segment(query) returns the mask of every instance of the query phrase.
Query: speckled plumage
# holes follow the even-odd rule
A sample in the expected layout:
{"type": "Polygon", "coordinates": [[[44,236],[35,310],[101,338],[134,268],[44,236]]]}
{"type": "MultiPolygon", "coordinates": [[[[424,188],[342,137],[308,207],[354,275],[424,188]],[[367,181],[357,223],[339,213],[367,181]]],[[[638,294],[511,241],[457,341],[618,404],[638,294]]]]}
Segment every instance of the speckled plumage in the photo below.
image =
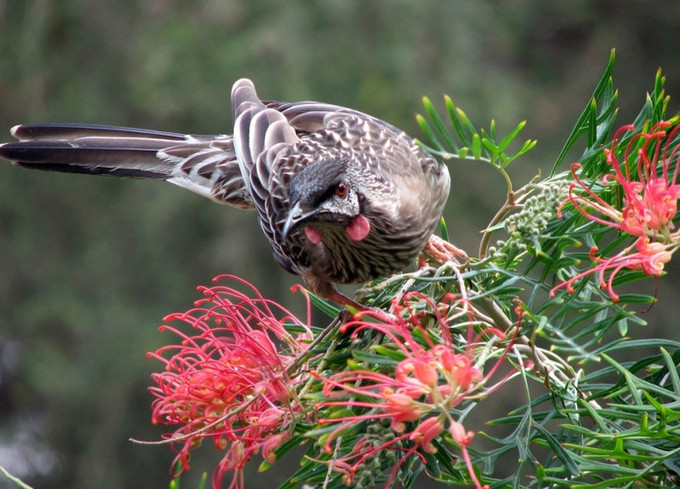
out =
{"type": "Polygon", "coordinates": [[[436,226],[448,195],[450,182],[447,169],[424,151],[404,132],[376,118],[347,108],[315,102],[282,103],[260,101],[251,80],[241,79],[232,88],[233,135],[201,136],[103,126],[71,125],[17,125],[11,133],[21,141],[0,145],[0,156],[30,168],[94,174],[140,177],[166,180],[219,202],[242,208],[256,208],[261,227],[271,244],[277,262],[288,271],[303,276],[312,290],[325,297],[338,299],[333,283],[355,283],[389,275],[402,269],[415,259],[436,226]],[[367,236],[353,239],[348,227],[357,213],[366,218],[367,236]],[[333,193],[339,183],[346,186],[347,196],[333,193]],[[296,204],[295,212],[305,212],[306,218],[290,217],[296,204]],[[308,236],[318,236],[324,238],[315,244],[308,236]],[[323,206],[322,212],[312,207],[323,206]]]}

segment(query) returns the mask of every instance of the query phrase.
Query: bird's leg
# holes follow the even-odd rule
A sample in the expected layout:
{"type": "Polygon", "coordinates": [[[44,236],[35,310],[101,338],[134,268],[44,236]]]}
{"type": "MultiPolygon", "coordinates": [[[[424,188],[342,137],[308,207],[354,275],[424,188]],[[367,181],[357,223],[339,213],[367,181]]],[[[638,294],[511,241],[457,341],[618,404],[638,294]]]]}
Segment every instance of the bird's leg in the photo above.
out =
{"type": "Polygon", "coordinates": [[[370,309],[368,307],[357,302],[334,288],[332,292],[327,296],[325,298],[343,306],[350,307],[359,311],[370,309]]]}
{"type": "Polygon", "coordinates": [[[311,291],[322,298],[336,303],[343,306],[348,306],[359,311],[367,309],[367,306],[359,304],[359,303],[338,291],[334,284],[317,278],[310,274],[308,275],[303,275],[303,279],[311,291]]]}
{"type": "Polygon", "coordinates": [[[337,290],[333,283],[320,280],[312,276],[303,276],[310,290],[317,295],[325,299],[336,303],[342,306],[348,307],[350,310],[343,310],[340,314],[344,322],[351,320],[353,316],[350,311],[354,310],[358,312],[367,311],[372,312],[374,316],[383,321],[391,321],[395,318],[388,313],[379,308],[361,304],[337,290]]]}
{"type": "Polygon", "coordinates": [[[431,235],[421,253],[419,260],[419,267],[425,266],[428,259],[440,263],[452,262],[460,265],[459,259],[462,259],[463,262],[468,260],[468,256],[465,251],[459,248],[439,237],[435,235],[431,235]]]}

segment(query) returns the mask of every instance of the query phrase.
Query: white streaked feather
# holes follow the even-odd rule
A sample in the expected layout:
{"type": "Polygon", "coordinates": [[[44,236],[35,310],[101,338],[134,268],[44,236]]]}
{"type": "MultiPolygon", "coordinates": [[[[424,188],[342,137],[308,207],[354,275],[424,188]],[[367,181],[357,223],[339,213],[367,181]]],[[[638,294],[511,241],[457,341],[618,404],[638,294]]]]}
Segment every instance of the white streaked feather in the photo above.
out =
{"type": "Polygon", "coordinates": [[[177,175],[166,180],[168,182],[193,192],[201,196],[215,201],[221,203],[227,203],[222,200],[214,198],[213,193],[213,188],[210,181],[204,178],[192,176],[187,174],[177,174],[177,175]]]}

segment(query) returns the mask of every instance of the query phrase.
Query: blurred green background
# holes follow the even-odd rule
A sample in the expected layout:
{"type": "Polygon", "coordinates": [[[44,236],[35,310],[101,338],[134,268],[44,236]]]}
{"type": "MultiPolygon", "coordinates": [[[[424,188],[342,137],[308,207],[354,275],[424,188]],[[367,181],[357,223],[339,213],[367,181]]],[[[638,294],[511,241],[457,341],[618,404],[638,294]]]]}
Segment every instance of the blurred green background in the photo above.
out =
{"type": "MultiPolygon", "coordinates": [[[[9,139],[9,127],[19,122],[81,122],[135,126],[191,133],[230,132],[229,91],[237,77],[252,77],[263,98],[289,100],[314,99],[348,106],[376,115],[420,137],[413,115],[420,110],[420,97],[427,94],[439,104],[445,92],[480,126],[495,117],[501,134],[522,119],[529,121],[523,137],[539,139],[539,146],[513,169],[517,185],[541,170],[548,171],[605,66],[611,47],[618,49],[614,83],[620,89],[621,125],[636,114],[659,66],[668,74],[667,92],[676,97],[670,108],[677,112],[680,98],[680,64],[677,51],[680,28],[680,1],[634,1],[327,1],[163,0],[99,2],[80,0],[0,0],[0,131],[9,139]]],[[[196,297],[195,287],[224,272],[247,278],[269,296],[301,312],[301,298],[288,292],[295,279],[276,267],[253,214],[219,206],[169,184],[31,172],[1,164],[0,169],[0,464],[38,488],[166,488],[172,454],[167,446],[139,446],[127,439],[159,440],[162,429],[150,425],[149,374],[160,366],[144,354],[175,338],[156,330],[166,313],[187,309],[196,297]]],[[[484,167],[452,162],[453,190],[445,216],[455,243],[474,252],[481,230],[504,198],[501,182],[484,167]]],[[[651,322],[642,334],[677,336],[677,278],[660,279],[656,293],[667,300],[645,317],[651,322]]],[[[290,471],[283,460],[263,475],[248,471],[248,487],[274,486],[290,471]]],[[[182,487],[194,487],[201,470],[211,470],[218,455],[209,447],[195,462],[182,487]]],[[[11,486],[0,478],[0,489],[11,486]]]]}

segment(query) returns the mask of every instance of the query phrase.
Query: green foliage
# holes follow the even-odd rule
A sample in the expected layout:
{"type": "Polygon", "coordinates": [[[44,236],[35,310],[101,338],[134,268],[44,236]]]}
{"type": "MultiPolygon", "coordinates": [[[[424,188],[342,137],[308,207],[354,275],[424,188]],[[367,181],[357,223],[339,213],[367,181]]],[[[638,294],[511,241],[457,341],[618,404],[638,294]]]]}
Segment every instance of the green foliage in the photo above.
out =
{"type": "MultiPolygon", "coordinates": [[[[640,269],[622,268],[611,285],[627,290],[616,299],[594,273],[573,282],[574,291],[554,286],[596,265],[588,250],[597,246],[599,256],[609,256],[631,241],[631,237],[617,228],[589,220],[568,203],[569,186],[574,185],[573,174],[562,168],[567,156],[579,151],[580,175],[594,193],[612,205],[621,205],[621,197],[599,182],[610,170],[602,149],[610,148],[617,114],[617,94],[611,77],[615,58],[613,51],[606,69],[547,178],[537,178],[515,190],[506,169],[535,146],[535,141],[514,143],[524,124],[520,123],[505,137],[498,136],[493,121],[488,130],[480,130],[445,96],[443,116],[428,98],[423,99],[426,116],[416,117],[429,142],[427,149],[445,161],[472,160],[493,166],[508,184],[507,200],[484,232],[478,255],[456,265],[449,263],[378,281],[363,290],[361,295],[369,304],[385,307],[408,290],[421,292],[438,304],[447,293],[464,294],[486,322],[508,333],[504,341],[490,341],[482,348],[497,357],[511,340],[511,350],[504,361],[518,369],[525,402],[506,416],[488,420],[484,437],[496,447],[469,451],[478,477],[493,488],[572,487],[677,487],[680,470],[680,343],[665,338],[629,339],[631,330],[645,324],[638,313],[656,300],[632,289],[630,284],[650,277],[640,269]],[[519,460],[513,472],[500,478],[493,473],[506,459],[519,460]],[[524,318],[519,323],[511,312],[519,301],[524,318]],[[499,438],[492,433],[501,425],[509,434],[499,438]],[[491,247],[491,235],[505,235],[491,247]],[[509,341],[513,328],[520,328],[519,335],[509,341]]],[[[334,426],[300,425],[298,435],[279,451],[283,452],[311,437],[319,441],[311,445],[299,469],[283,487],[292,487],[301,482],[316,483],[331,488],[345,487],[346,479],[332,471],[334,457],[367,440],[367,433],[377,435],[373,465],[355,473],[355,487],[373,487],[385,483],[400,454],[414,446],[407,441],[396,447],[385,444],[386,423],[368,417],[336,440],[334,454],[318,454],[334,426]]],[[[337,337],[323,366],[324,372],[367,369],[376,372],[392,372],[403,356],[393,342],[374,335],[359,335],[351,341],[337,337]]],[[[413,487],[416,477],[425,475],[449,484],[473,484],[471,476],[455,453],[450,435],[445,432],[437,442],[435,454],[422,451],[399,466],[397,476],[405,487],[413,487]]],[[[660,71],[632,130],[618,144],[624,149],[633,136],[669,118],[663,78],[660,71]]],[[[485,389],[450,411],[461,421],[478,406],[482,412],[495,393],[485,389]]],[[[345,418],[379,412],[364,408],[349,409],[344,405],[323,414],[327,417],[345,418]]],[[[457,347],[464,351],[472,346],[463,336],[455,335],[457,347]]],[[[308,395],[317,402],[325,401],[319,390],[308,395]]],[[[355,395],[346,399],[371,401],[355,395]]],[[[615,149],[615,156],[622,156],[623,149],[615,149]]]]}
{"type": "Polygon", "coordinates": [[[527,140],[513,154],[505,154],[506,149],[524,127],[527,121],[521,122],[505,137],[498,143],[497,138],[495,121],[491,121],[489,131],[482,128],[479,132],[462,109],[455,107],[452,100],[449,96],[445,96],[444,100],[449,119],[453,128],[452,134],[428,97],[423,97],[423,104],[431,122],[420,114],[416,115],[416,120],[423,131],[432,143],[432,147],[425,146],[430,152],[439,156],[446,160],[453,158],[470,159],[477,161],[485,161],[502,169],[537,145],[537,140],[527,140]]]}
{"type": "MultiPolygon", "coordinates": [[[[170,481],[169,485],[169,489],[180,489],[181,483],[181,478],[179,477],[182,472],[183,468],[182,463],[178,462],[174,472],[174,478],[170,481]]],[[[207,472],[203,472],[200,479],[196,489],[204,489],[207,487],[208,477],[207,472]]]]}

